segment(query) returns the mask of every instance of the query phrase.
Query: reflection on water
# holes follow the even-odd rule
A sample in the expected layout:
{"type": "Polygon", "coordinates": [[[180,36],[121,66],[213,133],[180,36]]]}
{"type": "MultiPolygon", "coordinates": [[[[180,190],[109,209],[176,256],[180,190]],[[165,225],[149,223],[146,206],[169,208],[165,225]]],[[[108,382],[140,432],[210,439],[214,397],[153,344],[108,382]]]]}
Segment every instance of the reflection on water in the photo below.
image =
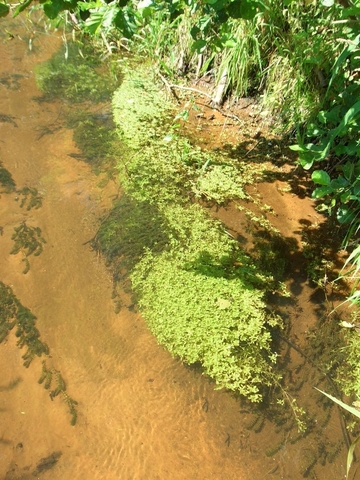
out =
{"type": "MultiPolygon", "coordinates": [[[[313,421],[312,433],[307,438],[297,435],[290,417],[275,424],[269,411],[240,408],[240,403],[227,393],[215,391],[214,386],[194,370],[187,368],[169,356],[156,342],[137,313],[133,312],[132,301],[126,292],[120,292],[121,311],[115,313],[112,297],[112,279],[103,262],[90,248],[89,241],[98,233],[100,216],[106,215],[118,193],[118,187],[108,174],[94,174],[89,164],[83,161],[70,125],[63,121],[64,107],[61,101],[40,102],[33,72],[37,64],[49,59],[62,43],[56,35],[42,33],[39,26],[23,19],[7,20],[7,28],[14,36],[13,40],[1,33],[0,68],[0,160],[17,187],[0,196],[1,249],[0,254],[0,280],[11,287],[19,300],[35,315],[42,340],[49,346],[50,354],[46,361],[47,368],[60,371],[70,395],[78,401],[78,422],[71,427],[66,403],[38,384],[42,369],[41,360],[37,357],[26,370],[12,332],[0,346],[1,377],[0,382],[0,475],[7,480],[33,478],[70,480],[75,479],[235,479],[240,480],[322,478],[344,478],[346,451],[338,415],[320,411],[313,421]],[[31,228],[39,228],[46,242],[40,255],[31,258],[29,271],[23,275],[24,251],[11,255],[14,228],[23,222],[31,228]],[[18,191],[36,191],[41,197],[39,208],[28,209],[19,202],[18,191]],[[30,52],[27,41],[31,31],[33,48],[30,52]],[[323,424],[321,431],[315,428],[318,418],[323,424]]],[[[304,315],[313,315],[310,309],[304,315]]]]}

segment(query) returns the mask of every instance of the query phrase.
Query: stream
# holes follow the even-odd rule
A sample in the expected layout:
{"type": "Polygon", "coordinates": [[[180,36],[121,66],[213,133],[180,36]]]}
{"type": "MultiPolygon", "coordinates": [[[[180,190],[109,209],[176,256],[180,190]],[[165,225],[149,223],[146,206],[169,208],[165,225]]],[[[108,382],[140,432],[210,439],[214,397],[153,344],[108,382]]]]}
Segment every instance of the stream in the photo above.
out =
{"type": "Polygon", "coordinates": [[[303,479],[340,479],[345,477],[346,447],[337,409],[333,409],[324,430],[313,430],[310,436],[294,440],[296,433],[275,427],[267,420],[264,428],[261,414],[242,404],[228,392],[214,390],[214,384],[197,372],[173,358],[158,344],[141,317],[132,307],[132,301],[127,291],[120,292],[122,308],[117,314],[114,308],[112,277],[103,260],[91,248],[89,243],[118,194],[119,186],[103,174],[95,175],[88,164],[75,157],[80,154],[74,142],[72,129],[61,126],[62,101],[40,102],[34,74],[35,66],[48,59],[62,45],[61,34],[44,31],[42,27],[20,15],[16,20],[8,19],[0,34],[0,160],[15,182],[17,191],[0,195],[0,281],[11,287],[18,300],[37,317],[36,325],[50,350],[46,366],[60,372],[66,384],[66,393],[77,402],[77,422],[73,427],[66,402],[60,395],[53,399],[48,390],[38,383],[42,368],[41,359],[35,357],[28,369],[23,366],[23,350],[17,347],[13,330],[0,346],[0,478],[6,480],[42,479],[63,480],[85,479],[120,480],[215,479],[222,480],[303,479]],[[41,255],[28,257],[30,270],[24,275],[23,253],[12,254],[14,229],[23,223],[40,229],[45,241],[41,255]],[[40,207],[28,209],[20,204],[19,191],[26,187],[36,189],[43,199],[40,207]],[[320,439],[331,450],[332,456],[320,453],[320,439]]]}

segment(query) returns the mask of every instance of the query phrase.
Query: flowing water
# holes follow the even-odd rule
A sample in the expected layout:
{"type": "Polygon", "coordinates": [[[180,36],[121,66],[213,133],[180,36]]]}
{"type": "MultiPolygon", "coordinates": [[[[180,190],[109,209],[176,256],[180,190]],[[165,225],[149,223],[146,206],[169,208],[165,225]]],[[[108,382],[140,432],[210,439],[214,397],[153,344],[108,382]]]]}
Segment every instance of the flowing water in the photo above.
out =
{"type": "MultiPolygon", "coordinates": [[[[0,53],[0,160],[16,182],[16,192],[0,194],[0,280],[11,287],[18,299],[37,316],[37,327],[51,352],[46,365],[59,371],[67,384],[67,392],[77,403],[78,416],[76,425],[72,427],[67,405],[59,396],[53,399],[38,381],[41,374],[41,361],[37,358],[25,369],[21,356],[24,352],[17,347],[14,332],[0,346],[0,478],[8,480],[33,478],[66,480],[79,479],[131,480],[204,479],[242,480],[319,478],[344,479],[346,449],[335,441],[344,439],[337,412],[325,424],[332,441],[333,458],[331,462],[318,452],[319,432],[298,442],[292,440],[292,431],[278,430],[269,422],[263,427],[262,416],[240,407],[240,403],[228,393],[214,390],[214,385],[197,372],[182,365],[159,346],[142,319],[132,308],[132,302],[127,293],[121,292],[122,309],[116,314],[112,297],[112,278],[105,265],[87,243],[96,234],[100,218],[108,212],[119,186],[93,173],[89,165],[73,157],[77,151],[70,128],[56,128],[63,113],[61,102],[39,103],[36,99],[39,95],[33,71],[36,65],[48,59],[61,45],[60,35],[43,33],[39,27],[20,18],[6,21],[6,28],[13,36],[2,31],[0,53]],[[25,221],[30,227],[39,227],[46,242],[40,256],[29,256],[30,270],[25,274],[22,254],[11,255],[14,228],[25,221]],[[25,187],[36,188],[42,198],[42,207],[28,210],[20,205],[19,191],[25,187]]],[[[310,309],[302,315],[313,315],[310,309]]]]}

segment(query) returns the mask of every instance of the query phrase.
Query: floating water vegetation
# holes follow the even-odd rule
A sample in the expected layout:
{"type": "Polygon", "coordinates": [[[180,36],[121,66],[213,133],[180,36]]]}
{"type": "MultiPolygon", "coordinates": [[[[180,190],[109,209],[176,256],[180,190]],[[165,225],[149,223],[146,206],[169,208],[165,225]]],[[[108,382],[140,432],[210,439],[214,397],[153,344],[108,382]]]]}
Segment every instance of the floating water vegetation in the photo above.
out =
{"type": "MultiPolygon", "coordinates": [[[[30,310],[22,305],[13,292],[11,288],[0,281],[0,344],[4,341],[12,329],[16,327],[15,335],[18,339],[17,344],[20,348],[27,347],[26,351],[22,357],[24,361],[24,365],[27,369],[35,357],[49,356],[49,346],[40,339],[40,333],[35,325],[37,318],[30,310]]],[[[45,389],[50,389],[54,376],[55,378],[55,386],[50,392],[50,398],[53,400],[56,396],[61,395],[68,406],[71,417],[71,424],[75,425],[77,417],[77,412],[75,407],[78,403],[67,394],[65,381],[58,370],[54,369],[48,369],[45,360],[42,363],[42,371],[39,383],[44,383],[45,389]]]]}
{"type": "Polygon", "coordinates": [[[36,256],[40,255],[43,250],[43,244],[47,242],[45,240],[41,235],[41,229],[38,227],[28,227],[25,221],[18,226],[14,228],[14,233],[11,238],[14,240],[14,246],[10,253],[11,254],[16,254],[22,252],[24,257],[22,261],[25,263],[25,268],[23,272],[25,274],[29,271],[30,265],[27,257],[32,254],[36,256]]]}
{"type": "Polygon", "coordinates": [[[6,89],[18,91],[20,87],[20,82],[24,77],[24,75],[20,74],[12,74],[8,73],[3,75],[0,78],[0,84],[4,86],[6,89]]]}
{"type": "Polygon", "coordinates": [[[238,244],[227,236],[222,225],[211,219],[201,207],[194,202],[194,196],[202,196],[219,202],[224,200],[226,190],[231,198],[247,198],[244,187],[256,178],[250,168],[225,155],[206,152],[192,146],[188,140],[179,136],[172,118],[171,106],[165,101],[162,93],[150,79],[150,73],[142,67],[128,74],[113,98],[114,118],[119,127],[120,137],[128,145],[118,165],[122,185],[126,192],[128,204],[134,203],[139,210],[143,209],[144,220],[128,214],[128,220],[123,223],[121,201],[115,208],[119,209],[117,214],[113,212],[105,221],[96,238],[97,248],[112,259],[125,257],[136,247],[130,278],[142,312],[155,336],[173,354],[189,364],[201,363],[204,373],[215,379],[218,387],[225,387],[256,402],[261,400],[264,388],[278,382],[279,377],[274,368],[277,356],[272,349],[271,331],[281,325],[281,319],[269,313],[263,298],[263,292],[270,284],[268,276],[262,275],[238,244]],[[151,234],[147,237],[147,224],[153,222],[161,236],[151,234]],[[206,180],[206,172],[214,174],[206,180]]]}
{"type": "Polygon", "coordinates": [[[67,58],[65,58],[64,51],[61,49],[49,60],[37,66],[35,71],[38,88],[42,91],[46,100],[50,100],[56,98],[73,103],[81,103],[85,102],[92,103],[104,102],[109,101],[114,90],[119,84],[120,75],[119,64],[116,62],[101,62],[98,55],[94,54],[93,47],[88,43],[81,44],[70,42],[67,45],[67,58]]]}

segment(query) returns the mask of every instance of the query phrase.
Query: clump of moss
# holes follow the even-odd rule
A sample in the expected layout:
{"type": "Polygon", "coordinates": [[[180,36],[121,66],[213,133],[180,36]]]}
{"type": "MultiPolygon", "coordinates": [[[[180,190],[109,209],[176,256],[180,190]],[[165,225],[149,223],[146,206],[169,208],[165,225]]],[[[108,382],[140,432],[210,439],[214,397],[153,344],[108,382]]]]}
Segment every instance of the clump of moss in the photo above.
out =
{"type": "Polygon", "coordinates": [[[114,270],[119,274],[120,272],[129,274],[139,261],[146,250],[150,250],[155,253],[160,252],[165,249],[169,241],[168,229],[166,220],[156,206],[146,201],[138,201],[132,198],[127,195],[123,195],[114,205],[112,210],[106,219],[101,225],[92,243],[93,248],[103,254],[113,266],[114,270]]]}
{"type": "Polygon", "coordinates": [[[32,476],[37,477],[41,474],[49,470],[54,467],[60,458],[62,454],[60,451],[56,451],[47,457],[42,458],[37,464],[36,467],[32,473],[32,476]]]}
{"type": "Polygon", "coordinates": [[[142,71],[127,76],[113,98],[114,117],[118,125],[121,139],[127,143],[127,149],[119,162],[120,179],[127,196],[138,206],[142,205],[151,212],[157,212],[154,225],[163,235],[163,241],[152,243],[147,238],[146,221],[151,223],[152,215],[145,219],[130,216],[139,226],[130,223],[131,228],[127,230],[122,218],[110,217],[104,222],[112,227],[103,229],[111,238],[99,234],[97,239],[105,253],[107,248],[122,257],[128,248],[136,247],[130,278],[142,312],[151,329],[159,340],[174,355],[191,364],[200,362],[205,372],[217,382],[218,387],[225,387],[254,401],[261,400],[263,387],[278,382],[278,377],[273,368],[276,356],[271,347],[271,329],[280,324],[280,319],[268,313],[263,297],[267,277],[260,274],[251,260],[239,247],[237,243],[229,238],[220,224],[209,218],[202,208],[193,202],[194,196],[204,196],[215,201],[224,201],[229,182],[221,184],[233,174],[230,194],[235,197],[245,198],[244,186],[252,177],[249,173],[242,176],[234,161],[220,154],[213,155],[191,146],[189,141],[177,135],[170,120],[171,110],[159,89],[148,80],[150,73],[142,71]],[[206,192],[204,180],[210,169],[217,177],[207,179],[206,192]]]}

